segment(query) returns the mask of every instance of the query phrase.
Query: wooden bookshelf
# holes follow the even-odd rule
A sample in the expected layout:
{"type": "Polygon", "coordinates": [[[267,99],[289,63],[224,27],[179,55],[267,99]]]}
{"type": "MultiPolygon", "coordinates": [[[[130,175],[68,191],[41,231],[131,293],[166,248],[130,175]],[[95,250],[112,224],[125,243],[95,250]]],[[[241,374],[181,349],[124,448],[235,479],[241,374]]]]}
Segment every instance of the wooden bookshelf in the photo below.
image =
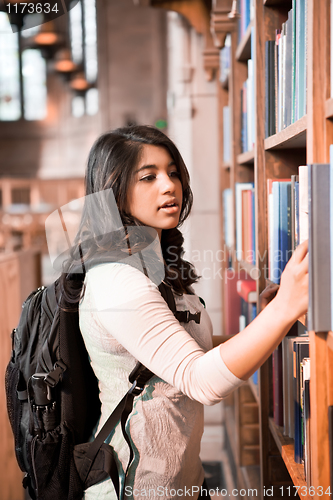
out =
{"type": "MultiPolygon", "coordinates": [[[[231,31],[231,61],[227,99],[230,107],[232,127],[230,168],[228,172],[228,186],[234,190],[237,182],[255,182],[255,214],[256,266],[243,262],[237,262],[234,254],[232,263],[235,269],[243,269],[254,278],[254,268],[257,273],[257,289],[261,292],[266,286],[267,257],[268,243],[267,190],[267,179],[283,179],[298,174],[298,167],[307,163],[329,163],[329,147],[333,142],[333,100],[330,96],[330,25],[329,1],[325,0],[307,0],[307,83],[306,114],[279,132],[269,137],[265,137],[265,41],[275,40],[275,29],[281,29],[293,4],[292,0],[254,0],[254,16],[242,39],[238,41],[238,18],[234,22],[234,27],[231,31]],[[255,28],[253,43],[255,58],[255,144],[253,150],[243,153],[241,148],[242,130],[240,91],[248,76],[247,60],[251,57],[251,28],[255,28]]],[[[274,488],[273,498],[280,498],[281,485],[307,486],[303,465],[294,463],[294,441],[283,435],[282,429],[276,426],[273,419],[273,402],[272,359],[270,358],[260,369],[258,377],[258,389],[250,379],[247,385],[253,399],[251,405],[257,405],[259,416],[259,463],[251,471],[260,487],[258,497],[265,498],[264,489],[274,488]]],[[[311,401],[311,484],[315,489],[321,486],[326,491],[330,484],[329,467],[328,420],[328,406],[333,404],[333,332],[309,332],[311,365],[310,397],[311,401]]],[[[244,432],[242,413],[250,410],[237,402],[242,397],[238,393],[235,397],[234,411],[226,412],[226,431],[235,442],[233,453],[239,456],[238,444],[244,432]],[[233,419],[232,427],[228,421],[229,417],[233,419]]],[[[237,476],[243,478],[238,484],[246,484],[241,462],[234,460],[239,468],[237,476]]],[[[234,237],[236,242],[236,217],[233,209],[234,237]]],[[[306,315],[298,319],[303,326],[307,325],[306,315]]],[[[254,428],[246,427],[246,432],[255,434],[254,428]]],[[[303,491],[299,498],[311,498],[303,491]]],[[[217,0],[216,4],[223,5],[223,0],[217,0]]],[[[221,181],[221,191],[225,187],[221,181]]]]}
{"type": "Polygon", "coordinates": [[[252,150],[239,154],[237,157],[237,163],[240,165],[254,165],[254,151],[252,150]]]}
{"type": "Polygon", "coordinates": [[[247,28],[247,29],[237,48],[236,53],[236,59],[239,61],[247,61],[251,56],[251,30],[253,26],[253,22],[251,21],[247,28]]]}
{"type": "Polygon", "coordinates": [[[305,148],[306,144],[307,118],[306,114],[300,119],[296,122],[290,125],[280,132],[276,134],[265,139],[264,146],[266,150],[275,149],[286,149],[305,148]]]}
{"type": "MultiPolygon", "coordinates": [[[[283,429],[275,424],[274,420],[271,417],[269,420],[269,428],[271,432],[276,444],[287,467],[289,473],[294,485],[297,486],[306,488],[307,486],[304,473],[304,465],[295,463],[294,458],[294,440],[289,437],[283,436],[283,429]]],[[[302,498],[309,499],[311,498],[310,495],[302,495],[302,498]]]]}

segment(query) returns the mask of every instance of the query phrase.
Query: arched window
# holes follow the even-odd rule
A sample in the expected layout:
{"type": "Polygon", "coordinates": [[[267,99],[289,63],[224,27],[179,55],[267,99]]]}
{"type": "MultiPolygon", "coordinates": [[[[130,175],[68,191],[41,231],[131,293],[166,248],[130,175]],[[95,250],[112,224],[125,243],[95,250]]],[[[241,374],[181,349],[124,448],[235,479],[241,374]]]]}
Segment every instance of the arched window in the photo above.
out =
{"type": "Polygon", "coordinates": [[[98,73],[97,46],[97,32],[96,9],[96,4],[95,0],[81,0],[69,11],[70,21],[70,33],[71,47],[73,62],[83,67],[84,75],[88,83],[91,87],[83,93],[74,96],[72,100],[72,112],[73,116],[80,117],[84,114],[93,115],[98,112],[98,90],[95,85],[97,81],[98,73]]]}
{"type": "MultiPolygon", "coordinates": [[[[6,12],[0,12],[0,121],[14,121],[22,119],[29,120],[41,120],[46,117],[47,109],[46,72],[46,64],[39,49],[26,49],[22,50],[22,39],[26,36],[31,36],[32,32],[28,29],[17,33],[13,33],[6,12]]],[[[36,30],[36,28],[31,28],[31,30],[36,30]]]]}

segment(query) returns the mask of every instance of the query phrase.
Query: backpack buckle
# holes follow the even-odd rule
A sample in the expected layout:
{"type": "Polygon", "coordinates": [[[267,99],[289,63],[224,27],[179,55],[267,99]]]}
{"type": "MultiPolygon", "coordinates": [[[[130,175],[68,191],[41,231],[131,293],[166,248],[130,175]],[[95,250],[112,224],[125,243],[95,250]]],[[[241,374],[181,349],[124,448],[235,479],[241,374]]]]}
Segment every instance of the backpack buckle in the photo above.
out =
{"type": "Polygon", "coordinates": [[[137,386],[138,382],[139,381],[135,380],[132,385],[128,393],[136,396],[142,393],[144,387],[137,386]]]}
{"type": "Polygon", "coordinates": [[[57,360],[54,365],[54,369],[46,375],[45,380],[44,378],[45,383],[52,387],[52,388],[56,386],[60,379],[61,379],[62,375],[67,368],[67,367],[61,360],[57,360]]]}

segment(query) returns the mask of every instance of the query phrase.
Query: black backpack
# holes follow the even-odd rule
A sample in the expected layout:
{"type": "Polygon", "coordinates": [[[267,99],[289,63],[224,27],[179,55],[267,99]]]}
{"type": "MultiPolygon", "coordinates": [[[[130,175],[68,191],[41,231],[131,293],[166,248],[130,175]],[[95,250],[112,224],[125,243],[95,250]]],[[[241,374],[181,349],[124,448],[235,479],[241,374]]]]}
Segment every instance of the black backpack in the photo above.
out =
{"type": "MultiPolygon", "coordinates": [[[[12,331],[12,355],[6,370],[6,392],[8,413],[14,436],[16,457],[21,470],[25,473],[23,484],[33,500],[80,500],[86,488],[108,477],[112,480],[119,499],[119,476],[111,446],[103,443],[120,420],[124,436],[130,448],[130,463],[134,455],[125,428],[127,418],[132,410],[134,397],[142,392],[145,383],[154,375],[139,362],[128,378],[132,385],[94,440],[89,442],[100,415],[100,407],[98,382],[92,370],[79,327],[78,307],[68,306],[61,295],[58,279],[52,286],[39,288],[30,294],[24,303],[18,327],[12,331]]],[[[191,320],[200,321],[200,313],[192,315],[189,311],[177,312],[171,288],[162,282],[158,289],[179,321],[187,322],[191,320]]]]}

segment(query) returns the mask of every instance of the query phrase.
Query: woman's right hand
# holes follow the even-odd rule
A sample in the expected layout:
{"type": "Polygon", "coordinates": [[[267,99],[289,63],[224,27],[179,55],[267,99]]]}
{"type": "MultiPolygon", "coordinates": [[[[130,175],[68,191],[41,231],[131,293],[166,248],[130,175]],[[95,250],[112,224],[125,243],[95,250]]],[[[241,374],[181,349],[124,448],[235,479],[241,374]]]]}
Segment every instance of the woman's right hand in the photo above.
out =
{"type": "Polygon", "coordinates": [[[296,321],[300,317],[306,313],[308,308],[308,288],[309,284],[308,277],[308,239],[297,247],[287,264],[281,276],[280,287],[274,300],[285,313],[296,321]]]}

